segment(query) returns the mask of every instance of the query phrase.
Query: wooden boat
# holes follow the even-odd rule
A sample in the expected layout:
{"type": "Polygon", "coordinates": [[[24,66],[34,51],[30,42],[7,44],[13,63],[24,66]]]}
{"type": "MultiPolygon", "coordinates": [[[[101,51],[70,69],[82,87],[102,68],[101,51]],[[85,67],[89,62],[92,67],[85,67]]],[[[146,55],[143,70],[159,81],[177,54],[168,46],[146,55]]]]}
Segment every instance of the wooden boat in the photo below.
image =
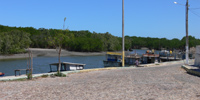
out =
{"type": "Polygon", "coordinates": [[[154,50],[150,51],[151,50],[147,50],[145,55],[144,53],[142,56],[142,62],[143,64],[152,63],[156,63],[160,62],[159,58],[159,54],[154,54],[154,50]]]}
{"type": "MultiPolygon", "coordinates": [[[[74,63],[68,62],[61,62],[60,72],[61,71],[65,71],[78,70],[83,70],[85,65],[87,64],[74,63]]],[[[58,71],[59,65],[59,63],[53,63],[51,64],[50,65],[50,72],[54,72],[58,71]],[[52,66],[56,66],[56,71],[52,69],[52,66]]]]}
{"type": "Polygon", "coordinates": [[[4,74],[4,73],[0,72],[0,77],[5,75],[4,74]]]}
{"type": "Polygon", "coordinates": [[[136,61],[138,61],[138,63],[141,63],[141,56],[136,54],[137,53],[133,54],[130,55],[126,56],[125,57],[125,64],[128,65],[136,65],[136,61]]]}
{"type": "Polygon", "coordinates": [[[183,58],[183,54],[182,54],[179,52],[173,52],[170,50],[171,51],[163,50],[159,52],[161,62],[162,61],[163,62],[168,61],[172,61],[181,60],[183,58]]]}
{"type": "MultiPolygon", "coordinates": [[[[122,53],[118,52],[107,52],[106,56],[106,60],[102,62],[104,63],[104,67],[121,67],[122,65],[122,53]]],[[[139,64],[141,61],[141,57],[135,53],[136,54],[129,54],[128,52],[124,55],[128,55],[129,56],[125,56],[125,66],[135,65],[136,63],[137,60],[139,64]]]]}
{"type": "Polygon", "coordinates": [[[122,65],[121,58],[122,54],[117,52],[107,52],[106,55],[106,59],[107,60],[103,61],[104,65],[104,67],[121,67],[122,65]]]}

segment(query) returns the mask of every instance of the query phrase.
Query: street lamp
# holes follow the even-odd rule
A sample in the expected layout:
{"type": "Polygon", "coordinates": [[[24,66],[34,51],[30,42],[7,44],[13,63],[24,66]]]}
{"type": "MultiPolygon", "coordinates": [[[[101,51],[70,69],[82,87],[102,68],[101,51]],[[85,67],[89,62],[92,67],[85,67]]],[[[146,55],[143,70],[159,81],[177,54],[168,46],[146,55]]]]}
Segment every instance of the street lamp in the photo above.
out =
{"type": "Polygon", "coordinates": [[[124,0],[122,0],[122,67],[124,67],[124,54],[125,56],[124,51],[124,0]]]}
{"type": "MultiPolygon", "coordinates": [[[[188,0],[186,2],[186,6],[185,4],[186,8],[186,50],[185,54],[186,56],[185,55],[186,59],[186,63],[184,64],[188,65],[189,63],[189,47],[188,40],[189,42],[188,35],[188,13],[189,7],[188,0]]],[[[179,3],[175,2],[173,3],[177,4],[179,3]]],[[[180,5],[181,5],[181,4],[180,3],[180,5]]]]}

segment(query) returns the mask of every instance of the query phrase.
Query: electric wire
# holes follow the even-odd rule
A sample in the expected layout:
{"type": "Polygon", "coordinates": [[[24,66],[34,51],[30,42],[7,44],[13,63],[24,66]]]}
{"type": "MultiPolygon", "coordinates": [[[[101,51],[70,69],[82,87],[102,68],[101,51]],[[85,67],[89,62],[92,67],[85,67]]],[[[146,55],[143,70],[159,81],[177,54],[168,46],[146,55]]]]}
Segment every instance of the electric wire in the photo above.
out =
{"type": "Polygon", "coordinates": [[[189,9],[191,13],[192,13],[197,16],[200,17],[200,15],[192,10],[190,9],[189,9]]]}
{"type": "Polygon", "coordinates": [[[191,10],[195,10],[200,9],[200,7],[198,8],[190,8],[191,10]]]}

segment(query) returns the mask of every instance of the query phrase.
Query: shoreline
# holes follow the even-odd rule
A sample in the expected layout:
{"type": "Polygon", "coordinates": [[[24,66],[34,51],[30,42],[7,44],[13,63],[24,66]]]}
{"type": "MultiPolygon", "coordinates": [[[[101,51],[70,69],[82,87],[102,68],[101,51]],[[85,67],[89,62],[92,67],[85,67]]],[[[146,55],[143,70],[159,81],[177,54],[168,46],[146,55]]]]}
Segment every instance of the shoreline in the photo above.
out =
{"type": "MultiPolygon", "coordinates": [[[[30,48],[31,52],[32,50],[33,56],[34,57],[38,57],[42,56],[47,57],[54,57],[58,56],[58,54],[56,50],[57,49],[51,49],[35,48],[30,48]]],[[[95,56],[104,55],[107,53],[105,52],[79,52],[71,51],[63,50],[62,48],[61,56],[95,56]]],[[[21,53],[23,54],[19,54],[5,55],[0,55],[0,60],[4,60],[17,59],[22,59],[27,58],[29,57],[28,53],[21,53]]]]}

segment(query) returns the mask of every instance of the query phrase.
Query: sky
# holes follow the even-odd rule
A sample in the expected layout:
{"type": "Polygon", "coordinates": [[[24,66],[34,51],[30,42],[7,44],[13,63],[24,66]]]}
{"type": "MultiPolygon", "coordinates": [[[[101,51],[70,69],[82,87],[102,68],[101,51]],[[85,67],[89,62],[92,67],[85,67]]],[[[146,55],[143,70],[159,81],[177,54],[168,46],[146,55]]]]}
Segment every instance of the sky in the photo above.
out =
{"type": "MultiPolygon", "coordinates": [[[[37,29],[42,28],[51,29],[63,29],[64,19],[66,16],[65,28],[71,30],[75,31],[84,30],[89,30],[90,32],[103,33],[108,32],[115,36],[122,37],[122,0],[1,0],[0,7],[0,13],[1,11],[0,20],[1,25],[21,27],[33,27],[37,29]]],[[[164,38],[171,39],[176,38],[181,39],[186,34],[185,29],[185,6],[186,0],[124,0],[124,4],[125,26],[125,35],[132,36],[143,37],[164,38]],[[174,4],[174,1],[178,2],[178,4],[174,4]]],[[[194,36],[199,39],[200,39],[200,0],[189,0],[190,7],[189,14],[189,35],[194,36]],[[199,9],[193,9],[198,7],[199,9]]]]}

